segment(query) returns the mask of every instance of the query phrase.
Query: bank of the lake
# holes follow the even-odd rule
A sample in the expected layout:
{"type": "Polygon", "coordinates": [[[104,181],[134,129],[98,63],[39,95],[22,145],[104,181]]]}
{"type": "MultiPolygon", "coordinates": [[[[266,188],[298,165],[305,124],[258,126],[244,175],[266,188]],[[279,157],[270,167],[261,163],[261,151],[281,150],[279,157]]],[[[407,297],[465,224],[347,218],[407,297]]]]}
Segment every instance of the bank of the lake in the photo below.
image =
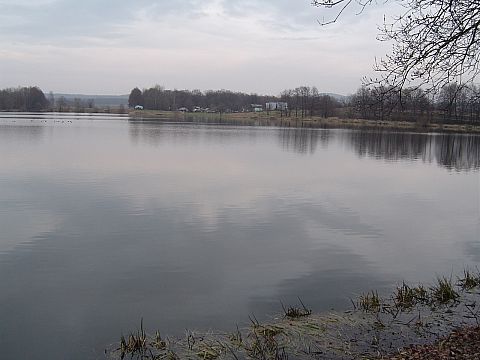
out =
{"type": "Polygon", "coordinates": [[[303,117],[297,116],[284,116],[279,112],[261,112],[223,113],[203,113],[151,110],[130,110],[129,116],[136,119],[146,119],[162,121],[183,121],[225,123],[237,125],[260,126],[296,127],[315,128],[340,128],[366,130],[410,131],[423,132],[435,132],[472,133],[476,134],[480,133],[480,126],[461,123],[457,124],[453,123],[420,123],[408,121],[375,120],[355,119],[335,117],[307,116],[303,117]]]}
{"type": "Polygon", "coordinates": [[[158,331],[152,336],[147,335],[143,327],[143,319],[138,330],[122,337],[120,342],[106,351],[112,359],[123,359],[126,355],[150,360],[163,359],[251,359],[255,360],[308,359],[385,359],[398,360],[477,359],[480,354],[480,303],[480,274],[466,270],[462,276],[455,279],[442,277],[430,286],[419,285],[411,286],[402,282],[390,296],[383,297],[374,291],[367,292],[352,301],[353,309],[349,311],[314,314],[300,299],[296,305],[286,306],[282,304],[283,314],[261,323],[254,317],[250,318],[250,327],[241,329],[237,328],[230,333],[212,332],[205,333],[187,330],[184,338],[164,338],[158,331]]]}

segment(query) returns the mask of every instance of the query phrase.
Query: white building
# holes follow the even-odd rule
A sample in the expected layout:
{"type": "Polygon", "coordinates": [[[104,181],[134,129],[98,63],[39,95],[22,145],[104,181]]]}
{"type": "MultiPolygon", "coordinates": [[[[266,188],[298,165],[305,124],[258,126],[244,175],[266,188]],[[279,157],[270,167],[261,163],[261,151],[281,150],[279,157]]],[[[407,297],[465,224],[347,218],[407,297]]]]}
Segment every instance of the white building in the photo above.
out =
{"type": "Polygon", "coordinates": [[[259,104],[251,104],[251,107],[254,112],[262,112],[263,110],[263,106],[259,104]]]}
{"type": "Polygon", "coordinates": [[[267,111],[274,110],[286,111],[288,108],[288,104],[285,102],[267,102],[265,107],[267,111]]]}

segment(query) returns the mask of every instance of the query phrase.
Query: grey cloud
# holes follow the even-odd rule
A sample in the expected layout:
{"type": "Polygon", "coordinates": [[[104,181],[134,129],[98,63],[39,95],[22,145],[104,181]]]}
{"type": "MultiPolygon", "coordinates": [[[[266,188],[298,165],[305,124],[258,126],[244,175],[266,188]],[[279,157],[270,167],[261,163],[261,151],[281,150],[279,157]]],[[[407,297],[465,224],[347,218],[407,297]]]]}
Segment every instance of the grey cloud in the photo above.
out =
{"type": "MultiPolygon", "coordinates": [[[[106,0],[102,1],[88,0],[81,1],[73,0],[39,0],[41,1],[0,2],[0,39],[11,41],[19,41],[27,43],[62,43],[68,46],[77,46],[80,38],[88,38],[109,40],[122,39],[128,36],[129,26],[134,25],[139,13],[143,14],[146,18],[159,23],[170,21],[169,16],[175,15],[182,19],[203,16],[203,10],[215,2],[211,0],[185,0],[180,2],[164,0],[138,0],[134,2],[123,0],[106,0]]],[[[294,2],[287,0],[222,0],[221,4],[224,16],[236,18],[256,18],[265,27],[281,38],[287,36],[291,39],[295,37],[292,33],[299,33],[309,30],[323,32],[317,21],[324,15],[328,17],[328,11],[311,6],[310,1],[294,2]]],[[[343,22],[347,24],[361,19],[346,13],[343,22]]],[[[182,26],[189,27],[188,23],[182,26]]]]}
{"type": "Polygon", "coordinates": [[[0,28],[1,37],[13,40],[34,40],[38,41],[77,37],[88,37],[109,38],[118,36],[117,30],[135,19],[136,14],[143,10],[148,14],[157,18],[177,13],[185,14],[195,12],[198,6],[199,0],[187,0],[179,3],[170,1],[138,0],[134,2],[123,0],[105,0],[100,2],[93,0],[76,1],[70,0],[59,0],[40,3],[26,2],[11,4],[0,3],[0,11],[5,20],[16,19],[16,21],[4,21],[0,28]]]}
{"type": "Polygon", "coordinates": [[[223,7],[228,15],[238,17],[249,16],[257,14],[270,18],[269,27],[279,30],[299,30],[318,25],[316,21],[316,16],[318,16],[318,10],[311,6],[309,1],[297,2],[286,0],[260,0],[262,1],[249,0],[245,1],[241,0],[223,0],[223,7]]]}

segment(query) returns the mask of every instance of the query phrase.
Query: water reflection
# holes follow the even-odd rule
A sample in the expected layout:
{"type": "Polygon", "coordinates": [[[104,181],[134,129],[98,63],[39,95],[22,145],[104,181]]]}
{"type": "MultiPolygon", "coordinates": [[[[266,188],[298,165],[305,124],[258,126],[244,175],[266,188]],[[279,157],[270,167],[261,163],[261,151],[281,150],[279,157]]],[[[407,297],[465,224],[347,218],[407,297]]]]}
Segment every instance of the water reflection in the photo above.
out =
{"type": "Polygon", "coordinates": [[[132,142],[136,144],[143,142],[152,145],[156,146],[161,143],[162,138],[165,132],[163,130],[164,124],[160,123],[146,122],[137,120],[135,121],[129,120],[129,135],[132,142]]]}
{"type": "Polygon", "coordinates": [[[41,141],[44,135],[45,131],[45,127],[41,125],[28,123],[26,124],[22,124],[12,123],[6,124],[2,123],[4,124],[0,124],[0,141],[4,140],[7,141],[15,140],[16,141],[23,141],[27,142],[36,141],[41,141]]]}
{"type": "Polygon", "coordinates": [[[431,162],[435,161],[440,166],[459,171],[466,171],[479,169],[480,163],[480,136],[459,134],[427,134],[400,132],[351,131],[342,133],[342,140],[348,143],[359,156],[364,157],[370,157],[394,161],[401,160],[415,160],[420,159],[425,162],[431,162]]]}
{"type": "Polygon", "coordinates": [[[282,128],[278,130],[280,144],[284,150],[304,154],[312,154],[316,151],[319,144],[324,148],[328,147],[328,143],[332,136],[332,132],[330,130],[326,129],[321,130],[305,128],[282,128]]]}
{"type": "Polygon", "coordinates": [[[257,127],[237,126],[230,124],[219,124],[173,123],[161,122],[149,120],[138,120],[129,119],[129,135],[132,142],[136,144],[143,143],[150,145],[157,146],[164,142],[175,142],[179,141],[183,143],[198,143],[202,142],[222,144],[231,144],[245,141],[250,141],[254,142],[260,137],[264,137],[270,129],[263,127],[257,127]]]}
{"type": "Polygon", "coordinates": [[[445,134],[435,136],[436,147],[435,145],[435,158],[440,165],[459,171],[473,170],[480,168],[480,136],[445,134]]]}
{"type": "Polygon", "coordinates": [[[350,132],[343,132],[341,137],[342,141],[346,141],[357,154],[362,157],[370,157],[394,161],[403,159],[410,160],[421,159],[428,162],[432,161],[430,149],[434,140],[433,136],[429,136],[424,134],[399,132],[394,133],[363,131],[354,131],[350,132]]]}
{"type": "MultiPolygon", "coordinates": [[[[4,279],[0,287],[1,346],[11,358],[33,358],[40,352],[48,359],[96,359],[104,346],[117,339],[120,333],[136,327],[140,318],[145,316],[148,326],[157,326],[163,333],[181,335],[185,327],[231,330],[237,321],[246,321],[249,313],[255,313],[259,319],[280,310],[278,299],[288,301],[300,295],[317,310],[346,305],[347,296],[364,285],[380,284],[381,280],[371,274],[374,270],[362,256],[351,253],[349,249],[331,244],[316,251],[310,251],[309,243],[318,238],[317,225],[349,237],[361,236],[376,237],[378,230],[362,222],[356,214],[349,210],[281,200],[276,196],[259,197],[250,209],[222,205],[218,215],[219,223],[211,230],[204,225],[209,220],[200,216],[195,203],[169,204],[169,189],[157,194],[152,187],[145,190],[151,198],[141,215],[132,216],[132,199],[118,196],[110,182],[107,189],[98,190],[82,184],[66,184],[61,181],[50,181],[40,176],[34,179],[34,184],[24,184],[24,194],[34,203],[40,203],[53,214],[62,214],[61,219],[49,230],[39,231],[29,243],[0,258],[0,273],[12,274],[4,279]],[[328,297],[320,290],[331,286],[328,297]],[[259,209],[264,209],[263,220],[259,220],[259,209]],[[42,194],[50,194],[48,201],[44,202],[42,194]],[[342,281],[342,285],[334,287],[335,279],[342,281]]],[[[216,190],[207,188],[208,198],[215,198],[216,190]]],[[[19,217],[15,226],[23,223],[19,217]]]]}
{"type": "MultiPolygon", "coordinates": [[[[420,160],[427,163],[435,163],[442,167],[459,171],[465,171],[476,170],[480,168],[480,135],[450,134],[432,134],[405,132],[368,131],[359,131],[303,128],[276,128],[278,143],[284,151],[302,154],[313,154],[317,151],[319,146],[323,149],[327,149],[332,141],[344,143],[359,156],[390,161],[405,161],[420,160]]],[[[159,145],[165,136],[170,140],[180,137],[185,141],[214,140],[229,143],[246,138],[254,141],[261,133],[263,135],[268,128],[253,128],[239,126],[221,125],[198,125],[195,133],[184,131],[182,127],[173,127],[161,122],[129,120],[129,132],[132,142],[136,143],[143,142],[152,145],[159,145]]]]}

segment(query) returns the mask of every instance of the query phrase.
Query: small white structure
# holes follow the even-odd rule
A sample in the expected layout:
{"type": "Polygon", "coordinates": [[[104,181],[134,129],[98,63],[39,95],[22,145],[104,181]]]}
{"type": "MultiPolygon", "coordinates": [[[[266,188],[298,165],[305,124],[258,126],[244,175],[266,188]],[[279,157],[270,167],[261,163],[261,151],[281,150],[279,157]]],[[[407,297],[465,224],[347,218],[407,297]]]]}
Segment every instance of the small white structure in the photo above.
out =
{"type": "Polygon", "coordinates": [[[263,110],[263,106],[259,104],[251,104],[251,107],[254,112],[262,112],[263,110]]]}
{"type": "Polygon", "coordinates": [[[144,110],[144,106],[140,105],[137,105],[133,108],[136,110],[144,110]]]}
{"type": "Polygon", "coordinates": [[[266,109],[267,111],[271,110],[275,110],[286,111],[288,108],[288,104],[285,102],[267,102],[266,105],[266,109]]]}
{"type": "Polygon", "coordinates": [[[185,107],[180,107],[178,110],[178,111],[183,112],[189,112],[189,110],[185,107]]]}

